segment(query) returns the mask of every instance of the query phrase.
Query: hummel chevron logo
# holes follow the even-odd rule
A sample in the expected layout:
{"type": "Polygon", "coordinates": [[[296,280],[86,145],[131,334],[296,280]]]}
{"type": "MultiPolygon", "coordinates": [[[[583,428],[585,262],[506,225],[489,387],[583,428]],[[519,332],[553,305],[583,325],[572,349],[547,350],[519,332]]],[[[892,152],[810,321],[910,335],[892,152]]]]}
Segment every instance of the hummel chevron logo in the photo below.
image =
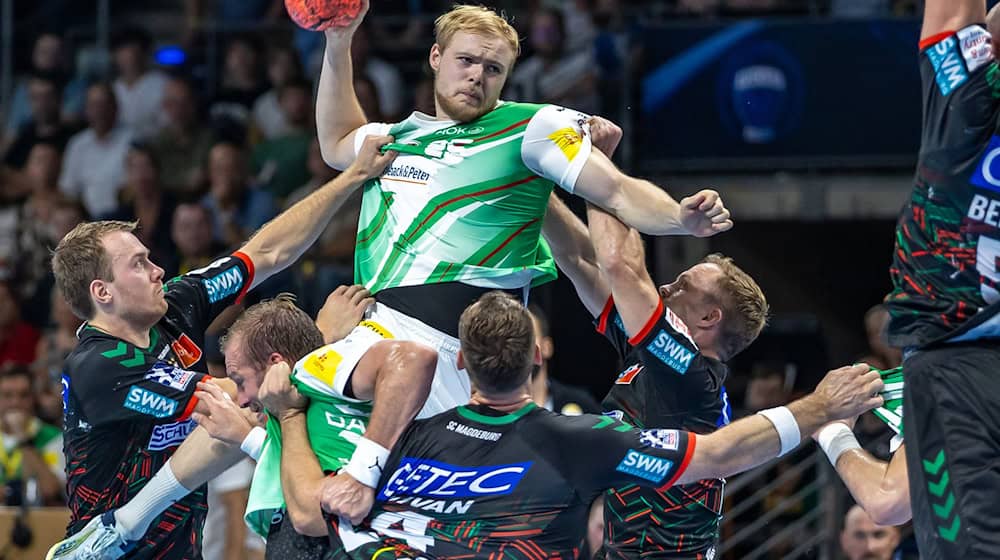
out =
{"type": "Polygon", "coordinates": [[[960,518],[955,511],[955,494],[949,490],[950,478],[949,471],[945,469],[946,457],[942,448],[935,456],[933,460],[924,459],[922,463],[924,471],[927,475],[927,483],[931,498],[931,504],[934,515],[939,519],[937,530],[939,535],[948,542],[954,543],[961,526],[960,518]],[[943,503],[934,503],[935,498],[938,502],[943,499],[943,503]]]}

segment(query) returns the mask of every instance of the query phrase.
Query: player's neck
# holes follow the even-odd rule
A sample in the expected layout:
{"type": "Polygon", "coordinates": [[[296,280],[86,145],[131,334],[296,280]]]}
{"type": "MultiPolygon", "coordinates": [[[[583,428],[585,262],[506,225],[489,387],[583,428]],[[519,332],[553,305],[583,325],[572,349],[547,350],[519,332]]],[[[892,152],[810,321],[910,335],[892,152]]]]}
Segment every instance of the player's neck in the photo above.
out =
{"type": "Polygon", "coordinates": [[[538,371],[533,374],[531,381],[531,396],[534,402],[540,406],[544,407],[549,395],[549,385],[547,373],[547,365],[543,364],[538,371]]]}
{"type": "Polygon", "coordinates": [[[145,348],[149,346],[150,342],[150,331],[151,327],[143,326],[136,326],[123,318],[106,314],[98,313],[92,320],[88,321],[88,325],[140,348],[145,348]]]}
{"type": "Polygon", "coordinates": [[[503,413],[512,413],[528,405],[533,403],[531,396],[529,383],[513,391],[505,393],[486,393],[478,390],[474,390],[470,399],[470,405],[484,405],[503,413]]]}

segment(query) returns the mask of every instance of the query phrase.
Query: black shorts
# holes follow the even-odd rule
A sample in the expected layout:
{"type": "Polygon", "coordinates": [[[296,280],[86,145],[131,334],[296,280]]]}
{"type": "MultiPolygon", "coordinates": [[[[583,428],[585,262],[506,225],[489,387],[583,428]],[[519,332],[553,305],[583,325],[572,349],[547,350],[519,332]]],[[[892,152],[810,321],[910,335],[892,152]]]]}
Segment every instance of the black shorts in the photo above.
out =
{"type": "Polygon", "coordinates": [[[913,518],[922,560],[969,559],[1000,559],[1000,408],[996,405],[1000,392],[1000,342],[983,340],[969,343],[942,345],[916,352],[905,360],[904,428],[913,518]]]}
{"type": "Polygon", "coordinates": [[[329,539],[325,537],[309,537],[296,532],[287,511],[283,511],[273,517],[268,536],[265,554],[266,560],[324,560],[330,557],[329,539]]]}

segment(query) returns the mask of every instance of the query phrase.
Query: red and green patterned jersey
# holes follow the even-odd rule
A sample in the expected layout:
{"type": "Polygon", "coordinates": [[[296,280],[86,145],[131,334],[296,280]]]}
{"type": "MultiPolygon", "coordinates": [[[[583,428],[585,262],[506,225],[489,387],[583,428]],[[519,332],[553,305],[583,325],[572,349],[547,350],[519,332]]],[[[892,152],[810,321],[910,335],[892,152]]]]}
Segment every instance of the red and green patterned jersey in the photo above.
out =
{"type": "MultiPolygon", "coordinates": [[[[614,346],[624,366],[602,403],[605,413],[638,428],[673,428],[704,434],[730,423],[731,412],[724,385],[728,370],[725,364],[702,354],[682,320],[661,303],[648,318],[642,331],[629,338],[613,300],[609,299],[597,321],[597,328],[614,346]]],[[[698,560],[713,557],[718,544],[725,480],[707,479],[688,484],[662,488],[644,487],[634,483],[616,485],[605,495],[604,510],[605,521],[604,550],[608,560],[678,558],[698,560]]]]}
{"type": "Polygon", "coordinates": [[[355,256],[355,280],[375,292],[388,288],[452,282],[460,282],[488,288],[519,288],[551,280],[556,274],[554,263],[539,238],[549,195],[555,183],[571,192],[591,150],[589,136],[584,131],[587,115],[551,105],[501,103],[492,111],[469,123],[437,120],[417,112],[398,124],[370,123],[355,133],[355,146],[359,149],[366,135],[392,134],[396,141],[389,147],[401,153],[382,176],[365,184],[355,256]]]}
{"type": "Polygon", "coordinates": [[[354,528],[331,521],[334,558],[372,559],[432,558],[453,560],[477,558],[520,560],[566,560],[579,558],[591,502],[608,487],[629,483],[661,488],[670,487],[686,469],[695,448],[695,435],[675,430],[640,430],[603,415],[562,416],[530,404],[508,415],[483,405],[462,406],[411,424],[393,449],[379,483],[375,506],[360,527],[354,528]]]}
{"type": "Polygon", "coordinates": [[[916,347],[943,340],[968,340],[1000,336],[1000,295],[997,284],[1000,274],[1000,135],[997,130],[1000,101],[1000,70],[991,51],[989,34],[979,25],[929,38],[921,43],[920,65],[923,91],[923,131],[914,191],[899,217],[891,276],[895,288],[885,300],[890,312],[889,342],[896,347],[916,347]]]}

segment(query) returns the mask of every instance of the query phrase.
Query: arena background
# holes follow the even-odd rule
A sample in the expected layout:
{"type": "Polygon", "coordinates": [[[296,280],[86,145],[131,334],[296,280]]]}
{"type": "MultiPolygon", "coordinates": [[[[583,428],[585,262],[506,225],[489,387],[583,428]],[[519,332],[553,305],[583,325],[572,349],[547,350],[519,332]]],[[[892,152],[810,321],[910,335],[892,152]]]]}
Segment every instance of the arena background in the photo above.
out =
{"type": "MultiPolygon", "coordinates": [[[[887,294],[895,217],[909,192],[919,137],[920,109],[916,51],[920,8],[919,0],[566,0],[549,2],[500,0],[522,35],[525,50],[519,68],[538,55],[533,36],[546,40],[544,10],[558,12],[565,44],[552,57],[570,80],[590,75],[586,88],[545,98],[554,86],[537,73],[512,79],[505,98],[556,102],[609,117],[622,125],[626,134],[615,160],[625,169],[665,186],[678,198],[708,185],[719,190],[735,218],[736,230],[707,240],[666,238],[648,240],[649,265],[657,281],[667,281],[711,251],[729,255],[759,281],[773,308],[771,323],[757,342],[733,361],[727,391],[738,414],[784,402],[814,386],[826,369],[885,352],[867,336],[864,315],[887,294]]],[[[63,39],[59,63],[44,73],[57,76],[62,89],[61,125],[68,133],[88,126],[80,93],[89,82],[116,78],[121,69],[111,54],[123,40],[148,33],[150,70],[189,77],[196,88],[195,131],[234,143],[247,159],[246,192],[268,191],[275,212],[289,194],[289,178],[317,179],[307,162],[311,126],[269,136],[254,109],[254,101],[276,89],[268,70],[268,54],[285,46],[302,67],[302,78],[314,84],[322,37],[294,28],[278,0],[1,1],[0,19],[0,101],[5,159],[0,174],[0,273],[22,321],[53,341],[65,327],[52,308],[50,275],[24,263],[45,263],[46,242],[26,243],[18,220],[32,175],[10,151],[23,132],[23,90],[32,74],[37,37],[50,33],[63,39]],[[233,41],[248,44],[246,52],[232,53],[233,41]]],[[[812,443],[790,458],[731,481],[723,558],[839,558],[841,518],[849,497],[812,443]]],[[[385,118],[401,117],[427,100],[426,56],[433,17],[451,4],[429,0],[372,0],[366,59],[370,85],[398,83],[392,92],[372,91],[385,118]]],[[[619,368],[609,346],[601,341],[567,279],[534,290],[533,298],[549,316],[556,348],[551,375],[602,397],[619,368]]],[[[331,239],[259,295],[294,290],[314,310],[325,293],[348,278],[343,247],[331,239]]],[[[0,356],[4,368],[27,362],[35,375],[38,416],[58,422],[51,356],[0,356]]],[[[860,422],[859,437],[874,453],[884,455],[886,434],[876,422],[860,422]]],[[[167,238],[163,265],[179,272],[198,259],[167,238]]],[[[213,179],[205,177],[172,191],[178,202],[201,199],[213,179]]],[[[152,144],[172,114],[155,110],[147,117],[157,121],[146,139],[152,144]]],[[[130,178],[123,168],[118,210],[129,207],[130,178]]],[[[224,251],[232,241],[217,235],[202,252],[224,251]]],[[[8,558],[32,558],[11,542],[5,550],[8,558]]],[[[48,538],[35,513],[35,547],[48,538]]],[[[171,223],[160,223],[157,233],[171,239],[171,223]]],[[[22,515],[19,508],[3,512],[6,522],[22,515]]],[[[0,546],[8,540],[8,525],[0,524],[0,546]]],[[[37,498],[30,506],[57,505],[37,498]]]]}

